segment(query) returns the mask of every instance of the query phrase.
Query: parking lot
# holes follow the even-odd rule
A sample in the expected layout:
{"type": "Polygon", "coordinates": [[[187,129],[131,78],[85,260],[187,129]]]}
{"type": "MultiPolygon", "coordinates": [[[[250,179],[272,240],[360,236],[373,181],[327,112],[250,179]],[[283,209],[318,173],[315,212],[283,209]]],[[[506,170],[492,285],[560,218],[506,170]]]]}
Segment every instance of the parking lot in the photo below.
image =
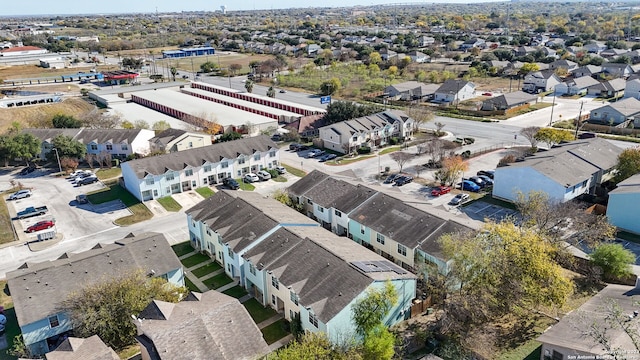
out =
{"type": "Polygon", "coordinates": [[[32,190],[32,194],[30,197],[13,201],[7,201],[8,209],[20,241],[26,242],[36,240],[39,234],[48,231],[54,231],[66,238],[75,238],[90,235],[114,227],[112,223],[115,219],[128,215],[129,211],[120,203],[109,203],[97,205],[89,204],[78,204],[75,199],[77,195],[103,188],[103,184],[99,182],[79,187],[75,187],[69,180],[61,177],[52,177],[50,172],[39,169],[27,175],[19,175],[18,170],[0,175],[0,180],[3,189],[11,188],[10,181],[13,180],[32,190]],[[46,214],[20,220],[14,218],[18,212],[30,206],[47,206],[48,210],[46,214]],[[27,234],[24,229],[42,220],[55,220],[55,228],[27,234]]]}

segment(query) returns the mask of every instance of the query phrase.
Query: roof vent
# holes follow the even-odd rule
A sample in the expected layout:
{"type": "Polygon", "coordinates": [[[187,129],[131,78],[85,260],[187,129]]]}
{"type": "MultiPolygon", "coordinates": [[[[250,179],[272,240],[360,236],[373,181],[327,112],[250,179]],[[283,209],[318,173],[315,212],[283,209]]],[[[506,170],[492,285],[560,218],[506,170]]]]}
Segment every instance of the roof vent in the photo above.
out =
{"type": "Polygon", "coordinates": [[[39,279],[35,282],[40,283],[40,280],[39,279]]]}
{"type": "Polygon", "coordinates": [[[48,282],[45,282],[45,286],[48,286],[48,282]]]}
{"type": "Polygon", "coordinates": [[[330,265],[330,263],[327,263],[327,267],[331,266],[330,265]]]}

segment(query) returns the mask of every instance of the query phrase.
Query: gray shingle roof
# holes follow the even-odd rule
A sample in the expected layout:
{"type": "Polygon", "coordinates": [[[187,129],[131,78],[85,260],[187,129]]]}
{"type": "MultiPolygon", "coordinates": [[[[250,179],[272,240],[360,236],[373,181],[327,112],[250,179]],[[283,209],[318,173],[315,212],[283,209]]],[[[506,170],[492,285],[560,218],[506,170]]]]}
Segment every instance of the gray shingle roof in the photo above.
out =
{"type": "Polygon", "coordinates": [[[58,135],[63,135],[68,136],[74,138],[80,133],[81,129],[57,129],[24,129],[22,132],[30,134],[34,136],[43,142],[45,141],[50,142],[58,135]]]}
{"type": "Polygon", "coordinates": [[[591,86],[599,84],[599,82],[591,77],[589,76],[582,76],[569,81],[567,82],[569,83],[573,83],[577,88],[582,89],[587,88],[591,86]]]}
{"type": "Polygon", "coordinates": [[[97,246],[90,250],[77,254],[66,254],[57,260],[34,264],[26,264],[17,270],[7,274],[9,286],[19,324],[23,326],[42,319],[59,312],[57,307],[71,292],[81,290],[85,285],[95,284],[107,277],[119,276],[128,271],[140,269],[146,273],[154,271],[157,277],[182,266],[164,235],[150,232],[140,234],[134,237],[127,237],[112,244],[97,246]]]}
{"type": "Polygon", "coordinates": [[[632,176],[628,178],[617,184],[617,188],[609,192],[609,194],[613,194],[636,193],[640,193],[640,173],[632,176]]]}
{"type": "Polygon", "coordinates": [[[186,130],[170,128],[163,131],[154,137],[149,140],[150,142],[163,146],[161,147],[166,147],[170,142],[181,136],[187,132],[186,130]]]}
{"type": "Polygon", "coordinates": [[[49,142],[58,135],[63,134],[61,135],[69,136],[78,141],[86,145],[92,142],[99,144],[103,144],[109,142],[115,144],[125,143],[126,144],[131,144],[142,130],[138,129],[92,129],[85,128],[81,129],[25,129],[22,131],[33,135],[42,141],[47,141],[49,142]]]}
{"type": "Polygon", "coordinates": [[[193,167],[199,167],[206,163],[217,163],[224,159],[236,159],[240,154],[247,155],[251,155],[258,151],[263,152],[273,149],[278,149],[275,143],[266,135],[263,135],[255,137],[245,138],[227,142],[217,143],[208,146],[186,150],[178,152],[128,161],[129,166],[133,169],[138,178],[143,179],[147,174],[160,175],[166,173],[167,169],[177,171],[184,169],[186,165],[193,167]]]}
{"type": "Polygon", "coordinates": [[[536,95],[529,94],[522,91],[514,91],[516,92],[507,93],[484,101],[484,103],[493,104],[496,108],[501,109],[510,107],[530,102],[536,102],[536,95]]]}
{"type": "Polygon", "coordinates": [[[322,172],[317,170],[312,171],[303,177],[287,188],[288,193],[294,196],[306,196],[305,194],[319,183],[330,177],[328,174],[322,172]]]}
{"type": "Polygon", "coordinates": [[[471,82],[469,82],[464,80],[454,79],[450,79],[446,81],[438,88],[437,93],[447,93],[451,92],[456,93],[458,92],[468,84],[471,82]]]}
{"type": "Polygon", "coordinates": [[[143,321],[135,321],[138,331],[142,336],[138,338],[141,343],[151,342],[152,346],[148,347],[154,350],[151,358],[159,360],[197,360],[214,359],[229,360],[256,359],[269,353],[269,348],[264,339],[260,330],[251,318],[245,308],[237,299],[215,291],[209,291],[202,294],[194,294],[178,304],[170,304],[155,300],[150,306],[156,308],[165,305],[171,305],[173,309],[168,317],[148,317],[138,316],[143,321]]]}
{"type": "Polygon", "coordinates": [[[341,135],[348,135],[350,136],[357,133],[370,131],[377,128],[383,128],[384,126],[392,124],[399,120],[405,120],[409,117],[404,112],[397,110],[390,110],[363,117],[357,118],[328,125],[322,128],[329,128],[341,135]]]}
{"type": "Polygon", "coordinates": [[[63,341],[54,351],[50,352],[45,355],[47,360],[85,360],[89,359],[94,360],[118,360],[120,359],[116,352],[105,344],[99,337],[98,335],[94,335],[88,338],[82,338],[70,337],[63,341]]]}

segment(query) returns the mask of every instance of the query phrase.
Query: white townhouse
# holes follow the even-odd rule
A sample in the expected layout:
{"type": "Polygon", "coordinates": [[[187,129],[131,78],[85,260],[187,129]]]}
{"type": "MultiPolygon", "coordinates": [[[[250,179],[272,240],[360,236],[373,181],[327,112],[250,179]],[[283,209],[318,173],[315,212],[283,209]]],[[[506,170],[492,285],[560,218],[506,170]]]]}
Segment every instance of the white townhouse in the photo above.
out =
{"type": "Polygon", "coordinates": [[[279,150],[276,144],[266,135],[256,137],[239,139],[234,141],[218,143],[208,146],[124,162],[121,165],[125,188],[141,201],[146,201],[197,188],[221,183],[224,178],[231,178],[240,177],[249,172],[256,172],[262,169],[274,169],[279,163],[279,150]]]}
{"type": "Polygon", "coordinates": [[[391,137],[407,138],[412,136],[414,127],[414,120],[403,112],[398,110],[386,110],[386,111],[367,116],[336,123],[319,128],[319,136],[323,141],[323,146],[334,151],[342,153],[351,153],[361,146],[369,146],[371,147],[387,145],[391,137]]]}

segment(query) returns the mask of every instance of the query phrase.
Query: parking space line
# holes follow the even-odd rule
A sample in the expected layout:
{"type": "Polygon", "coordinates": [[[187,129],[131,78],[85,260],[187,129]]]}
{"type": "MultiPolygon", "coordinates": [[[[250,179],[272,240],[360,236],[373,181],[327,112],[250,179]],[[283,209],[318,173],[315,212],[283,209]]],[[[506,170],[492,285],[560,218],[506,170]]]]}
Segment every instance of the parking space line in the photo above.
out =
{"type": "Polygon", "coordinates": [[[100,231],[87,235],[71,239],[63,239],[62,243],[81,240],[87,238],[94,237],[99,234],[100,234],[120,228],[119,226],[113,226],[113,227],[100,231]]]}

